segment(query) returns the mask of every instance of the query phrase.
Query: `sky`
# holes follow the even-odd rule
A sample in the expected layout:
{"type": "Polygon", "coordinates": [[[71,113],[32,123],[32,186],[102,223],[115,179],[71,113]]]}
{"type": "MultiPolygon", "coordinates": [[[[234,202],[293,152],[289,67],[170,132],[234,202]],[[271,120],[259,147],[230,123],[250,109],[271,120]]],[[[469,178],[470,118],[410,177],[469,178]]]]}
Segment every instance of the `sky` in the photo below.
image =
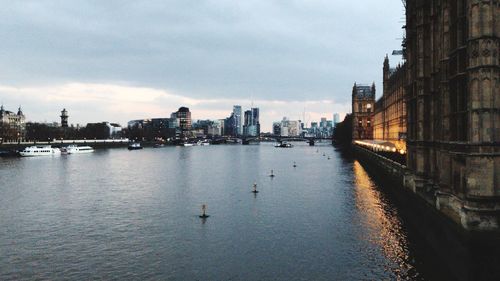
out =
{"type": "Polygon", "coordinates": [[[20,104],[29,121],[59,121],[60,110],[68,109],[71,123],[85,124],[91,122],[112,121],[125,125],[129,120],[160,117],[168,117],[181,106],[189,107],[194,119],[220,119],[229,116],[235,103],[247,110],[252,106],[260,108],[262,131],[271,131],[272,122],[280,120],[285,116],[309,122],[325,117],[331,120],[333,113],[345,114],[349,112],[352,87],[354,83],[376,83],[378,98],[382,93],[382,67],[384,56],[388,53],[392,66],[400,61],[400,57],[390,55],[394,49],[400,49],[404,11],[400,0],[333,1],[329,0],[199,0],[103,1],[99,0],[21,1],[0,0],[0,100],[8,110],[15,111],[20,104]]]}

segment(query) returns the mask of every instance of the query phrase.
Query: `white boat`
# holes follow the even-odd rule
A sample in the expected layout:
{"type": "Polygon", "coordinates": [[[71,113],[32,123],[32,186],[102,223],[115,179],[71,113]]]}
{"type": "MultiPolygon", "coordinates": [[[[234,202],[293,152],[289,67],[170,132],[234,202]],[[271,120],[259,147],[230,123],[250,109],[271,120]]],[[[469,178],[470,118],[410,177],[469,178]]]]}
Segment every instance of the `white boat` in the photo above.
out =
{"type": "Polygon", "coordinates": [[[188,147],[193,146],[196,144],[190,143],[184,143],[183,146],[188,147]]]}
{"type": "Polygon", "coordinates": [[[30,146],[19,152],[19,154],[23,157],[45,156],[57,156],[61,154],[61,150],[58,148],[53,148],[50,146],[30,146]]]}
{"type": "Polygon", "coordinates": [[[93,148],[89,146],[84,146],[70,145],[65,148],[63,148],[62,152],[66,154],[77,154],[90,153],[94,152],[94,150],[93,148]]]}
{"type": "Polygon", "coordinates": [[[138,150],[143,149],[143,148],[140,143],[130,143],[128,147],[128,150],[138,150]]]}
{"type": "Polygon", "coordinates": [[[198,140],[197,145],[202,146],[206,146],[210,145],[210,144],[208,140],[203,140],[205,141],[199,141],[198,140]]]}
{"type": "Polygon", "coordinates": [[[294,146],[291,144],[286,142],[283,142],[275,144],[275,147],[280,148],[291,148],[294,146]]]}

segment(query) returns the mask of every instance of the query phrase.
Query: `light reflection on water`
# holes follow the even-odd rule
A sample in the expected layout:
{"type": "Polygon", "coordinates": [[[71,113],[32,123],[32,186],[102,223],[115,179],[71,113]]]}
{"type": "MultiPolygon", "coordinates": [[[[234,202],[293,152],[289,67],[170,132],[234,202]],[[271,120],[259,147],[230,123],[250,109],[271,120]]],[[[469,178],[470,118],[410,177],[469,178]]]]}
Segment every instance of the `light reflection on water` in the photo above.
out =
{"type": "Polygon", "coordinates": [[[65,279],[222,280],[345,280],[424,279],[408,246],[419,241],[409,241],[397,210],[383,195],[359,163],[343,157],[330,146],[311,147],[298,144],[292,149],[277,149],[267,144],[246,146],[170,147],[131,152],[123,149],[100,150],[91,155],[78,155],[56,158],[0,159],[0,280],[65,279]],[[209,219],[203,221],[197,218],[203,203],[208,204],[209,219]],[[255,196],[250,192],[254,181],[261,192],[255,196]],[[276,176],[273,180],[267,176],[272,168],[276,176]],[[331,161],[322,156],[323,152],[331,156],[331,161]]]}
{"type": "Polygon", "coordinates": [[[407,239],[406,234],[401,224],[401,220],[396,209],[388,203],[381,192],[367,173],[358,161],[354,161],[353,168],[355,179],[355,183],[356,207],[359,211],[360,219],[365,226],[367,232],[362,237],[382,250],[387,260],[387,270],[395,273],[399,278],[415,280],[421,276],[414,270],[407,245],[409,243],[407,239]]]}

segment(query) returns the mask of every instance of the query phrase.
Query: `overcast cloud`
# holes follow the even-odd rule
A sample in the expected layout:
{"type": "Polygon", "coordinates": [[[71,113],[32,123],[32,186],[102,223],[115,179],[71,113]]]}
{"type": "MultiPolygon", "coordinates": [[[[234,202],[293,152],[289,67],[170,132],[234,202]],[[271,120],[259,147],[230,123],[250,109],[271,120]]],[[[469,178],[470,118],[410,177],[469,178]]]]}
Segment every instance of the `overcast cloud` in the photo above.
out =
{"type": "MultiPolygon", "coordinates": [[[[379,97],[381,92],[382,63],[384,55],[400,48],[400,43],[403,9],[400,0],[331,1],[311,0],[296,1],[248,0],[108,1],[0,1],[0,99],[12,111],[21,103],[29,120],[55,120],[63,106],[69,110],[72,124],[107,120],[123,123],[131,119],[167,116],[179,106],[186,105],[190,107],[195,118],[223,118],[229,115],[233,104],[240,104],[247,109],[252,103],[261,109],[263,129],[269,131],[272,121],[285,117],[301,118],[305,107],[307,122],[325,115],[329,120],[334,112],[345,113],[350,110],[350,95],[353,82],[376,83],[379,97]]],[[[393,63],[397,63],[398,57],[391,57],[393,63]]]]}

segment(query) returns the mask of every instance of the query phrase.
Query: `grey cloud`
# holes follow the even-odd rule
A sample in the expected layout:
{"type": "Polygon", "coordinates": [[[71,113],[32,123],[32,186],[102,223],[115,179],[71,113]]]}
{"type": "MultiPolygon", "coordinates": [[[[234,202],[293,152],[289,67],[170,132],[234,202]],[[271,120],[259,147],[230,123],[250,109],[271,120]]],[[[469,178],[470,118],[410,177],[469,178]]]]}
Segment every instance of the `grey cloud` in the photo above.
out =
{"type": "Polygon", "coordinates": [[[353,82],[376,82],[380,85],[383,55],[400,46],[395,38],[400,37],[401,31],[398,21],[403,14],[400,2],[396,0],[364,1],[362,5],[348,1],[231,1],[227,0],[163,1],[0,1],[3,8],[0,12],[0,83],[17,85],[62,83],[69,81],[119,83],[169,89],[179,94],[194,98],[245,98],[305,100],[318,99],[333,99],[346,102],[353,82]]]}

